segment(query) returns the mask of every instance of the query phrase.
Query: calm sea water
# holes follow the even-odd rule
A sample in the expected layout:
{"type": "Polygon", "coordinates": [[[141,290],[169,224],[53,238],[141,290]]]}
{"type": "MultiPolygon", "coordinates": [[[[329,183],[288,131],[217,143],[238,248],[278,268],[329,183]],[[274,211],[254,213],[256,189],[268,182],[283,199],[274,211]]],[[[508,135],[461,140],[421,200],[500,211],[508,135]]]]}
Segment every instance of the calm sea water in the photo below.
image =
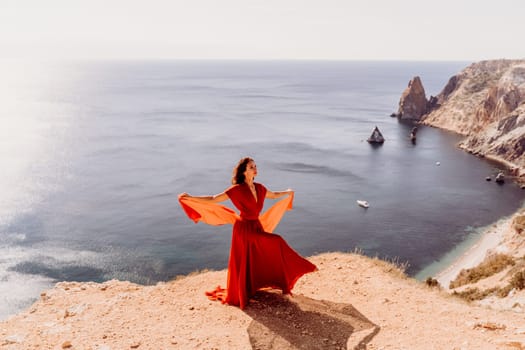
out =
{"type": "Polygon", "coordinates": [[[466,66],[467,62],[345,62],[153,61],[149,62],[97,62],[27,65],[7,63],[0,68],[2,75],[0,114],[0,318],[30,305],[42,290],[61,280],[102,281],[115,278],[150,284],[203,268],[223,269],[227,266],[231,226],[213,227],[188,221],[178,204],[176,195],[181,192],[199,195],[218,193],[228,187],[232,168],[241,156],[254,156],[259,168],[258,180],[274,191],[292,187],[296,192],[295,209],[287,214],[277,229],[297,251],[306,256],[327,251],[351,251],[358,247],[366,254],[407,261],[411,275],[439,261],[459,244],[477,235],[481,228],[518,209],[523,203],[525,192],[510,183],[500,186],[483,179],[496,172],[497,166],[456,149],[459,136],[432,128],[420,127],[416,146],[407,139],[411,125],[388,116],[396,110],[400,94],[413,76],[420,75],[428,95],[437,95],[450,77],[466,66]],[[387,140],[382,147],[373,147],[365,141],[377,125],[387,140]],[[371,205],[368,211],[356,205],[356,199],[366,199],[371,205]]]}

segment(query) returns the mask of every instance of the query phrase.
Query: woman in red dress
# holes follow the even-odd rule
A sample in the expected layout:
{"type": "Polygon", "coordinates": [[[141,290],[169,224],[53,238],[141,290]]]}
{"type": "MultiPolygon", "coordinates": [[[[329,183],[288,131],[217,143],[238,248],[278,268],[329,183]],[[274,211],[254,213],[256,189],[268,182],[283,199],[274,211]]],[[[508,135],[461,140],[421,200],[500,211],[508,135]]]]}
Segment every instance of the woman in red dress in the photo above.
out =
{"type": "Polygon", "coordinates": [[[257,172],[257,168],[253,159],[247,157],[240,160],[233,173],[232,180],[232,186],[223,192],[212,196],[191,196],[186,193],[179,194],[179,200],[187,215],[196,222],[200,220],[213,225],[228,223],[233,223],[233,230],[228,269],[227,290],[217,287],[216,291],[206,293],[210,299],[217,299],[225,303],[238,306],[242,309],[247,305],[249,298],[255,294],[259,289],[269,287],[280,289],[285,294],[289,294],[297,280],[304,274],[316,270],[316,266],[302,257],[291,248],[282,237],[271,232],[287,209],[291,209],[293,190],[274,192],[267,189],[264,185],[254,182],[257,172]],[[276,199],[282,197],[287,197],[273,206],[263,215],[259,215],[263,207],[265,198],[276,199]],[[216,204],[227,199],[231,201],[240,212],[240,216],[229,208],[216,204]]]}

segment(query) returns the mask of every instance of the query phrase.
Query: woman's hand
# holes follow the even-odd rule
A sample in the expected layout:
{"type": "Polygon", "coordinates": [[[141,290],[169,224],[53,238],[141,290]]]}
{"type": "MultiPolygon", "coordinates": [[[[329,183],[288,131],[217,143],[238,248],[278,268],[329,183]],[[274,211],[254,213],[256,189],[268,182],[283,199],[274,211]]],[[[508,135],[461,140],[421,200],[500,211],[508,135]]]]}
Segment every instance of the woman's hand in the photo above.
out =
{"type": "Polygon", "coordinates": [[[185,192],[178,194],[179,199],[185,198],[186,199],[192,199],[193,201],[202,202],[210,202],[215,203],[224,201],[228,199],[228,195],[224,192],[215,195],[207,196],[192,196],[185,192]]]}
{"type": "Polygon", "coordinates": [[[182,194],[181,192],[178,196],[179,199],[184,198],[189,198],[191,197],[188,193],[184,192],[182,194]]]}
{"type": "Polygon", "coordinates": [[[280,198],[287,195],[290,196],[294,194],[294,192],[292,189],[288,189],[283,191],[278,191],[274,192],[269,190],[267,190],[266,194],[266,198],[275,199],[280,198]]]}

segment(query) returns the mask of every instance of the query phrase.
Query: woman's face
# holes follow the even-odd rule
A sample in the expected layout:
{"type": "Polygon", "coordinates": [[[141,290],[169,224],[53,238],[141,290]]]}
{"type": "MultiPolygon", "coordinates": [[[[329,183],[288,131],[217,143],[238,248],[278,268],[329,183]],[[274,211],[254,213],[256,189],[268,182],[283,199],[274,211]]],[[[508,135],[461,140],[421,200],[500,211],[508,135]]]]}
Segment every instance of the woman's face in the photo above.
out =
{"type": "Polygon", "coordinates": [[[252,179],[256,177],[257,175],[257,167],[254,161],[250,161],[247,165],[246,171],[244,173],[245,177],[248,178],[252,179]]]}

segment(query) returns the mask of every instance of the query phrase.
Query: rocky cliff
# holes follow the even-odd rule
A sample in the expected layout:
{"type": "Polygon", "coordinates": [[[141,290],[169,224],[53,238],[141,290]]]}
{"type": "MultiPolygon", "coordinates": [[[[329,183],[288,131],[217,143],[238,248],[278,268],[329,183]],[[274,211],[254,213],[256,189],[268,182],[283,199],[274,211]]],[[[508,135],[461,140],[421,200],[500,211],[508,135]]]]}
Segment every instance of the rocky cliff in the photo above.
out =
{"type": "Polygon", "coordinates": [[[438,288],[407,278],[398,267],[380,260],[354,254],[327,253],[309,258],[320,268],[316,272],[303,276],[295,286],[293,296],[287,296],[275,291],[260,291],[244,310],[208,300],[203,291],[225,282],[228,271],[210,271],[151,286],[140,286],[127,282],[109,281],[102,284],[92,283],[64,282],[41,294],[41,298],[27,310],[0,323],[0,350],[40,349],[82,349],[105,350],[136,349],[140,350],[175,349],[367,349],[371,350],[386,349],[498,349],[505,350],[525,348],[525,333],[523,314],[506,310],[496,310],[468,304],[438,288]]]}
{"type": "Polygon", "coordinates": [[[449,130],[466,136],[459,146],[470,152],[506,163],[518,175],[525,177],[525,60],[502,60],[483,61],[472,64],[450,79],[447,84],[431,104],[432,106],[421,119],[423,124],[429,125],[449,130]]]}
{"type": "Polygon", "coordinates": [[[426,94],[423,85],[419,76],[417,76],[410,80],[407,88],[403,92],[399,102],[399,106],[397,116],[401,119],[419,120],[428,110],[427,106],[429,103],[426,98],[426,94]]]}

